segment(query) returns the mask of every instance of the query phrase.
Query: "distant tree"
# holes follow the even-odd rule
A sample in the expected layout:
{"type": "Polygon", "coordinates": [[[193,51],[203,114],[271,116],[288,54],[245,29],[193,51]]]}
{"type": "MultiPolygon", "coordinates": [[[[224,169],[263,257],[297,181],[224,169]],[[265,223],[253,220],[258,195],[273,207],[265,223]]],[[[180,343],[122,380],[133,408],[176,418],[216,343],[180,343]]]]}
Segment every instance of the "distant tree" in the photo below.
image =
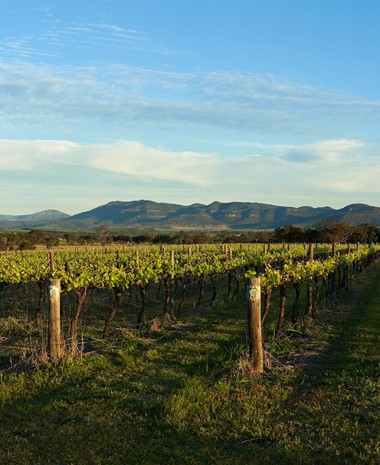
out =
{"type": "Polygon", "coordinates": [[[159,234],[155,236],[152,241],[155,244],[170,244],[175,243],[174,237],[173,235],[165,234],[159,234]]]}
{"type": "Polygon", "coordinates": [[[192,234],[184,232],[180,232],[177,238],[177,243],[182,244],[192,244],[193,242],[193,238],[192,234]]]}
{"type": "Polygon", "coordinates": [[[73,233],[65,233],[63,236],[63,238],[66,242],[67,244],[72,245],[78,244],[80,241],[80,237],[77,235],[73,233]]]}
{"type": "Polygon", "coordinates": [[[0,250],[3,251],[7,250],[8,248],[7,241],[8,241],[6,236],[5,235],[1,235],[0,238],[0,250]]]}
{"type": "Polygon", "coordinates": [[[256,239],[255,241],[259,243],[269,243],[274,241],[274,231],[258,231],[256,234],[256,239]]]}
{"type": "Polygon", "coordinates": [[[365,243],[375,243],[379,241],[380,237],[380,228],[374,225],[365,223],[352,228],[352,233],[350,237],[350,242],[354,243],[358,242],[365,243]]]}
{"type": "Polygon", "coordinates": [[[101,226],[96,230],[95,237],[95,241],[99,242],[104,246],[112,242],[112,237],[109,229],[105,226],[101,226]]]}
{"type": "Polygon", "coordinates": [[[47,236],[45,239],[46,246],[50,249],[50,248],[58,246],[60,242],[60,239],[58,235],[50,235],[52,236],[47,236]]]}
{"type": "Polygon", "coordinates": [[[315,229],[309,228],[304,231],[305,238],[304,242],[309,243],[313,243],[320,242],[319,237],[319,232],[315,229]]]}
{"type": "Polygon", "coordinates": [[[306,236],[304,230],[300,227],[295,226],[291,225],[286,226],[281,228],[276,228],[274,232],[274,240],[277,242],[297,243],[301,242],[305,242],[306,236]]]}
{"type": "Polygon", "coordinates": [[[209,244],[213,243],[213,239],[211,235],[205,233],[201,233],[199,234],[195,234],[192,236],[192,240],[194,244],[209,244]]]}
{"type": "Polygon", "coordinates": [[[130,235],[126,234],[119,234],[117,235],[113,235],[112,238],[113,242],[126,243],[131,242],[132,240],[130,235]]]}
{"type": "Polygon", "coordinates": [[[39,230],[31,230],[28,234],[28,236],[27,241],[28,241],[33,244],[44,244],[46,236],[44,232],[39,230]]]}
{"type": "Polygon", "coordinates": [[[36,248],[35,244],[31,243],[32,242],[26,240],[22,240],[18,245],[18,249],[21,250],[32,250],[36,248]]]}
{"type": "Polygon", "coordinates": [[[23,240],[21,235],[16,233],[12,233],[7,236],[7,249],[12,250],[17,250],[19,247],[19,245],[22,241],[23,240]]]}
{"type": "Polygon", "coordinates": [[[330,221],[319,222],[316,229],[318,242],[337,243],[344,243],[348,241],[352,232],[352,227],[344,223],[330,221]]]}
{"type": "Polygon", "coordinates": [[[380,228],[372,224],[364,224],[360,226],[358,226],[364,228],[367,232],[367,243],[373,243],[380,242],[380,228]]]}
{"type": "Polygon", "coordinates": [[[137,235],[132,237],[132,241],[135,243],[151,243],[153,239],[154,236],[151,234],[140,234],[142,235],[137,235]]]}

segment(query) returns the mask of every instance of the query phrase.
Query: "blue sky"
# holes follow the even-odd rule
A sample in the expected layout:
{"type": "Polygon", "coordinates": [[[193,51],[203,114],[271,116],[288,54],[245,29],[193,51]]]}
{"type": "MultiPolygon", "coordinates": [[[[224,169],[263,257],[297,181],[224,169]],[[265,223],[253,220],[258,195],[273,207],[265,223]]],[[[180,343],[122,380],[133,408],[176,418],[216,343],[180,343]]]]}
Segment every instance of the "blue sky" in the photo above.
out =
{"type": "Polygon", "coordinates": [[[179,0],[169,1],[1,0],[0,33],[0,158],[1,214],[25,214],[52,208],[72,214],[91,209],[110,201],[146,199],[184,204],[238,201],[248,201],[294,206],[304,205],[342,207],[351,203],[363,203],[380,206],[380,68],[380,1],[265,1],[179,0]]]}

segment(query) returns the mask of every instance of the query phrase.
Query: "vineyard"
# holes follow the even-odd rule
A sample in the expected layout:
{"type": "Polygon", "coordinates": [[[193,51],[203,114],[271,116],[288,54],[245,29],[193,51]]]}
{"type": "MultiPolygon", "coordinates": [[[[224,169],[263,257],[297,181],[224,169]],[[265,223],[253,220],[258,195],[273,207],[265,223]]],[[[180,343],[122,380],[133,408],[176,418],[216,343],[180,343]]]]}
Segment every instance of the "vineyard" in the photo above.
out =
{"type": "Polygon", "coordinates": [[[221,244],[194,246],[136,246],[87,248],[68,250],[4,252],[0,256],[0,406],[1,425],[0,464],[76,464],[213,464],[240,465],[258,462],[265,464],[377,464],[379,455],[379,339],[380,317],[378,309],[380,268],[378,262],[380,245],[314,244],[221,244]],[[260,287],[260,330],[264,352],[264,375],[252,376],[252,343],[250,306],[252,289],[249,283],[258,280],[260,287]],[[54,340],[57,328],[52,320],[52,309],[58,310],[58,340],[54,340]]]}
{"type": "MultiPolygon", "coordinates": [[[[163,325],[179,321],[183,317],[219,302],[229,302],[244,291],[246,278],[259,277],[264,301],[260,324],[264,324],[270,310],[272,291],[278,290],[280,298],[274,337],[279,339],[284,324],[286,304],[291,288],[293,295],[289,318],[293,326],[306,317],[314,319],[320,304],[330,300],[340,291],[348,286],[351,280],[380,254],[380,246],[314,245],[254,245],[234,246],[227,245],[188,247],[173,246],[169,247],[155,246],[84,250],[11,252],[0,255],[0,282],[4,303],[11,297],[16,312],[21,312],[17,305],[25,293],[29,301],[27,319],[33,319],[42,332],[49,326],[46,317],[47,295],[58,291],[58,312],[64,316],[63,340],[59,332],[55,349],[50,348],[49,355],[58,359],[66,350],[73,355],[79,351],[78,331],[86,332],[80,323],[82,312],[89,298],[103,306],[99,312],[99,320],[103,315],[102,332],[93,336],[106,340],[124,297],[128,323],[128,327],[142,330],[147,327],[147,323],[159,320],[163,325]],[[305,292],[305,306],[301,308],[301,289],[305,292]],[[209,294],[207,302],[205,296],[207,289],[209,294]],[[135,322],[130,318],[135,313],[135,322]]],[[[9,306],[3,306],[3,316],[13,317],[9,306]]]]}

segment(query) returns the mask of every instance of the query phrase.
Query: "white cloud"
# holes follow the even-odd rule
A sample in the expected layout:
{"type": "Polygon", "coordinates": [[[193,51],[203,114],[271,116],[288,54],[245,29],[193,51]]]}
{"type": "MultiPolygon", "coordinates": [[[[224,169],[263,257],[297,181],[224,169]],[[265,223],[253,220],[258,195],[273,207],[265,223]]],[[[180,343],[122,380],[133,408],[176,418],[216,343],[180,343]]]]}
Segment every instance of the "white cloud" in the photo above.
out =
{"type": "MultiPolygon", "coordinates": [[[[380,163],[375,161],[371,161],[371,157],[378,160],[380,157],[380,151],[378,149],[377,154],[370,157],[363,157],[355,162],[350,162],[344,165],[341,169],[323,173],[323,175],[315,179],[315,187],[320,190],[333,193],[352,194],[355,196],[361,195],[380,194],[379,180],[380,176],[380,163]]],[[[375,201],[378,205],[378,200],[375,201]]]]}
{"type": "Polygon", "coordinates": [[[174,152],[158,148],[147,147],[137,141],[125,141],[109,144],[89,144],[83,145],[67,141],[37,140],[26,141],[0,140],[0,168],[7,170],[28,170],[37,169],[41,164],[50,165],[58,164],[73,165],[93,168],[104,171],[127,175],[140,179],[165,180],[175,182],[206,186],[213,183],[212,179],[213,173],[218,165],[217,157],[209,154],[189,152],[174,152]]]}
{"type": "Polygon", "coordinates": [[[0,169],[5,170],[29,170],[33,169],[38,165],[42,163],[54,163],[54,157],[69,153],[78,145],[74,143],[66,141],[32,140],[0,140],[0,169]]]}
{"type": "MultiPolygon", "coordinates": [[[[66,197],[69,206],[59,208],[73,212],[112,200],[145,198],[160,201],[173,201],[180,203],[223,201],[254,201],[284,205],[300,206],[307,204],[315,206],[328,205],[336,207],[359,201],[376,205],[380,191],[378,181],[380,174],[379,151],[378,147],[351,140],[318,141],[308,145],[314,149],[318,161],[295,163],[283,156],[290,147],[278,145],[253,144],[251,155],[226,158],[216,154],[185,151],[173,151],[158,147],[149,147],[137,141],[122,141],[106,144],[81,144],[63,140],[0,140],[0,181],[14,188],[7,188],[8,198],[14,196],[22,203],[35,202],[37,211],[50,202],[50,208],[57,208],[54,204],[63,205],[66,197]],[[320,162],[332,153],[341,162],[337,163],[320,162]],[[42,204],[38,206],[40,196],[42,204]]],[[[305,147],[294,147],[292,152],[304,153],[305,147]]]]}
{"type": "MultiPolygon", "coordinates": [[[[215,136],[211,131],[225,131],[237,133],[245,139],[254,132],[258,134],[305,136],[316,138],[336,139],[336,134],[352,134],[343,140],[377,134],[377,122],[380,117],[380,102],[376,100],[364,100],[326,90],[300,85],[266,75],[219,73],[181,73],[116,65],[88,66],[46,66],[28,63],[0,63],[0,107],[3,113],[0,117],[0,128],[16,131],[43,131],[46,138],[78,131],[79,126],[84,129],[92,127],[97,134],[106,138],[110,126],[122,139],[126,128],[136,131],[144,125],[154,128],[175,125],[186,134],[191,126],[201,131],[207,127],[211,138],[215,136]]],[[[131,138],[140,137],[132,133],[131,138]]]]}
{"type": "Polygon", "coordinates": [[[191,152],[172,152],[159,148],[155,148],[147,147],[140,143],[135,141],[126,141],[109,145],[91,146],[85,149],[91,152],[91,157],[87,157],[89,166],[99,169],[138,177],[189,183],[194,184],[207,185],[212,183],[212,172],[218,164],[217,158],[211,155],[191,152]]]}
{"type": "Polygon", "coordinates": [[[310,144],[295,148],[287,153],[284,158],[290,161],[313,164],[321,164],[334,165],[351,160],[357,156],[365,145],[363,141],[351,139],[337,139],[335,140],[326,140],[310,144]]]}
{"type": "Polygon", "coordinates": [[[236,191],[239,200],[247,199],[269,203],[298,206],[306,205],[319,206],[328,205],[336,207],[358,202],[378,204],[380,169],[380,149],[378,145],[366,143],[359,140],[346,140],[342,139],[318,141],[304,146],[295,146],[291,148],[275,144],[271,145],[258,144],[250,155],[227,160],[221,163],[218,179],[224,182],[225,187],[221,199],[227,201],[231,199],[231,193],[236,191]],[[293,159],[297,159],[304,154],[308,155],[299,163],[295,163],[293,159]],[[292,157],[288,156],[289,152],[293,153],[292,157]]]}
{"type": "Polygon", "coordinates": [[[129,50],[162,54],[166,54],[171,52],[156,47],[150,40],[146,33],[134,29],[121,27],[110,24],[98,23],[78,22],[80,23],[69,23],[65,25],[59,24],[55,27],[51,24],[44,32],[25,35],[17,38],[3,39],[0,43],[0,57],[13,61],[20,59],[34,61],[38,61],[42,58],[58,58],[62,60],[71,60],[79,48],[84,50],[90,55],[94,50],[102,61],[108,61],[110,48],[113,55],[117,53],[122,54],[129,50]]]}

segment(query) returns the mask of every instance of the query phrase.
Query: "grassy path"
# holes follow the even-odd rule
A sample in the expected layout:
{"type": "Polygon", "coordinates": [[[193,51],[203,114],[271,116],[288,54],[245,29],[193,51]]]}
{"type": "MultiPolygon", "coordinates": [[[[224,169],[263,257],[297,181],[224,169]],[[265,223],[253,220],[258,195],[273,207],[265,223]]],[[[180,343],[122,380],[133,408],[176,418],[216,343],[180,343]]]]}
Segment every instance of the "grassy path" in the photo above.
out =
{"type": "Polygon", "coordinates": [[[0,386],[0,399],[3,403],[0,413],[0,465],[163,465],[324,464],[380,464],[380,284],[380,265],[375,265],[334,310],[331,321],[323,326],[327,332],[319,342],[324,348],[308,366],[268,374],[256,380],[240,376],[238,358],[244,347],[245,304],[241,302],[228,307],[216,307],[192,324],[160,333],[158,338],[143,341],[125,333],[119,349],[41,370],[29,378],[18,375],[4,378],[0,386]]]}
{"type": "Polygon", "coordinates": [[[288,425],[288,431],[283,439],[284,443],[300,442],[294,451],[288,451],[290,463],[353,464],[380,464],[380,458],[380,268],[378,264],[366,272],[366,277],[361,277],[354,290],[347,295],[333,313],[333,323],[329,347],[325,353],[320,356],[320,363],[313,363],[305,369],[302,383],[287,401],[280,421],[288,425]]]}

